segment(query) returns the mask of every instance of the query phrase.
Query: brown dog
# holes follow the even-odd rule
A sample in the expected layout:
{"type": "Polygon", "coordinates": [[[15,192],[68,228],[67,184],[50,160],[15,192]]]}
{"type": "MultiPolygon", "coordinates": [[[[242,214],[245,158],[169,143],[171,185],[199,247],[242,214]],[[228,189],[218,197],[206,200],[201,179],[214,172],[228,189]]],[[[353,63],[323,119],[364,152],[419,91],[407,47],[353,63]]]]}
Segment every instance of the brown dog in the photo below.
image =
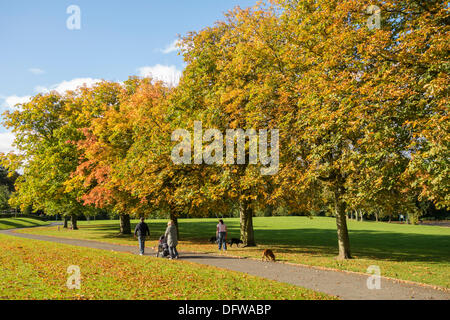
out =
{"type": "Polygon", "coordinates": [[[267,249],[263,251],[262,261],[267,260],[276,262],[274,261],[276,261],[275,256],[272,250],[268,249],[267,249]]]}

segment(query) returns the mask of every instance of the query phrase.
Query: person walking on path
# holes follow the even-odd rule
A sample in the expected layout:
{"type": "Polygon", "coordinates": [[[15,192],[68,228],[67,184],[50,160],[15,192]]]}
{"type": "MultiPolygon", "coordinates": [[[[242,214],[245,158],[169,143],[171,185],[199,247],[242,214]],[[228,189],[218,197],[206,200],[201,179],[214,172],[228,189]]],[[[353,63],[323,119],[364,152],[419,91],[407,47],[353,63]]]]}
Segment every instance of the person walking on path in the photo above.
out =
{"type": "Polygon", "coordinates": [[[226,239],[227,233],[227,228],[222,219],[220,219],[218,224],[217,227],[216,235],[218,240],[218,244],[219,252],[222,248],[223,245],[223,251],[227,251],[226,239]]]}
{"type": "Polygon", "coordinates": [[[168,226],[165,233],[165,237],[167,241],[167,243],[169,247],[170,259],[178,259],[179,255],[177,250],[176,248],[178,244],[177,231],[175,224],[173,220],[168,221],[168,226]]]}
{"type": "Polygon", "coordinates": [[[144,255],[145,251],[145,241],[147,236],[151,237],[150,236],[150,230],[148,226],[145,222],[145,218],[141,218],[141,222],[137,225],[135,229],[134,235],[135,239],[137,235],[138,238],[140,255],[144,255]]]}

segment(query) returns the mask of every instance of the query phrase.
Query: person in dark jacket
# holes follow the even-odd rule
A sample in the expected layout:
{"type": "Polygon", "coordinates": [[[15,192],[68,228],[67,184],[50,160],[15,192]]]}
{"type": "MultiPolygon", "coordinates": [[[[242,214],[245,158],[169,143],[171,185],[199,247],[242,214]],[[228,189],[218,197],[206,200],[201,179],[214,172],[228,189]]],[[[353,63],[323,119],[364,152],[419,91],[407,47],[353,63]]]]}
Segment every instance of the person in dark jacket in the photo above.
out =
{"type": "Polygon", "coordinates": [[[137,235],[139,241],[139,245],[140,255],[144,255],[145,251],[145,241],[147,236],[150,236],[150,231],[148,226],[145,222],[145,218],[141,218],[141,222],[136,226],[134,234],[135,239],[137,235]]]}
{"type": "Polygon", "coordinates": [[[170,259],[178,259],[179,255],[177,250],[176,248],[178,244],[177,231],[175,224],[173,220],[169,220],[168,226],[165,233],[165,237],[167,241],[169,248],[170,255],[170,259]]]}

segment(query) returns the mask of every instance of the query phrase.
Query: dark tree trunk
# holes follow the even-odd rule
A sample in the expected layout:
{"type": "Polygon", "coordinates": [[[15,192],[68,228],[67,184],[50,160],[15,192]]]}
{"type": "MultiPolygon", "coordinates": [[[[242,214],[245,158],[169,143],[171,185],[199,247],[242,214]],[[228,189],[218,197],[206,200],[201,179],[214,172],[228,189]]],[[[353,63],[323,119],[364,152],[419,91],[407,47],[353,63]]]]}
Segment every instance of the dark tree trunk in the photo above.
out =
{"type": "Polygon", "coordinates": [[[69,217],[68,216],[64,216],[64,224],[63,228],[68,229],[68,225],[69,217]]]}
{"type": "Polygon", "coordinates": [[[120,234],[125,235],[130,235],[131,233],[131,225],[130,218],[129,214],[121,214],[120,217],[120,234]]]}
{"type": "Polygon", "coordinates": [[[350,243],[348,231],[346,218],[345,211],[345,202],[341,201],[340,196],[336,192],[335,197],[335,206],[336,216],[337,228],[338,242],[339,252],[338,259],[351,259],[350,243]]]}
{"type": "Polygon", "coordinates": [[[253,222],[253,209],[250,205],[250,202],[240,200],[240,227],[241,239],[243,242],[244,247],[252,247],[256,246],[254,235],[253,222]]]}
{"type": "Polygon", "coordinates": [[[73,215],[71,216],[72,230],[78,230],[77,221],[77,216],[75,215],[73,215]]]}

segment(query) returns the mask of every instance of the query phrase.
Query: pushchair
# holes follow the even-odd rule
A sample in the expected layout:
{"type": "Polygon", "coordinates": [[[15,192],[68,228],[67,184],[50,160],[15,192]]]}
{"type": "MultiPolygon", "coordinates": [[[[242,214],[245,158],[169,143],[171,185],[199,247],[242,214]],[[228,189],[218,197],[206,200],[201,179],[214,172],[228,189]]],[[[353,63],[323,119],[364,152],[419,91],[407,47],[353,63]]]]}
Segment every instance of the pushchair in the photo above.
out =
{"type": "Polygon", "coordinates": [[[159,240],[158,247],[158,251],[156,255],[156,257],[160,257],[165,258],[170,256],[169,248],[167,242],[167,241],[164,235],[162,235],[159,240]]]}

